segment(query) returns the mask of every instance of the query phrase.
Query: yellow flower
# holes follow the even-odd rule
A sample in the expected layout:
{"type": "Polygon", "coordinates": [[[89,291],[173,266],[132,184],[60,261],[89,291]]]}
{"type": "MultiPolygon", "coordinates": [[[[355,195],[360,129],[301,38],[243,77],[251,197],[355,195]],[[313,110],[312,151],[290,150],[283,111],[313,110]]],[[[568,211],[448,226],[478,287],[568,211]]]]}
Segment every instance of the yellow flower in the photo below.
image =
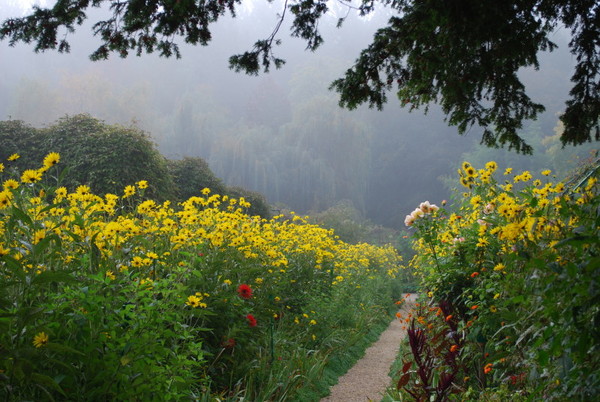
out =
{"type": "Polygon", "coordinates": [[[493,267],[494,271],[501,271],[505,269],[505,265],[501,263],[497,264],[494,268],[493,267]]]}
{"type": "Polygon", "coordinates": [[[195,308],[200,307],[201,302],[201,298],[197,297],[199,296],[192,295],[190,296],[188,296],[186,303],[186,304],[195,308]]]}
{"type": "Polygon", "coordinates": [[[211,190],[208,188],[203,188],[201,191],[201,192],[203,195],[207,195],[210,194],[211,190]]]}
{"type": "Polygon", "coordinates": [[[10,161],[14,161],[18,159],[19,157],[20,159],[20,155],[15,153],[15,154],[10,155],[7,160],[10,161]]]}
{"type": "Polygon", "coordinates": [[[482,202],[482,198],[478,195],[475,195],[475,196],[471,198],[470,203],[472,205],[475,207],[479,206],[482,202]]]}
{"type": "Polygon", "coordinates": [[[37,348],[39,348],[47,345],[49,340],[49,339],[48,335],[44,332],[40,332],[34,336],[33,343],[33,345],[37,348]]]}
{"type": "Polygon", "coordinates": [[[512,172],[512,168],[507,168],[504,173],[504,175],[510,175],[512,172]]]}
{"type": "Polygon", "coordinates": [[[60,187],[55,190],[55,195],[60,198],[62,198],[66,197],[67,193],[67,189],[64,187],[60,187]]]}
{"type": "Polygon", "coordinates": [[[44,167],[49,168],[57,164],[60,160],[60,156],[59,154],[55,152],[50,152],[44,159],[43,163],[44,167]]]}
{"type": "Polygon", "coordinates": [[[10,253],[10,249],[5,249],[1,244],[0,247],[0,256],[8,255],[10,253]]]}
{"type": "Polygon", "coordinates": [[[81,195],[85,195],[90,194],[90,190],[89,186],[85,185],[79,185],[76,190],[76,194],[81,195]]]}
{"type": "Polygon", "coordinates": [[[491,307],[490,305],[490,310],[492,313],[496,313],[497,311],[497,310],[496,306],[492,305],[491,307]]]}
{"type": "Polygon", "coordinates": [[[547,169],[549,170],[545,170],[541,172],[542,175],[547,176],[551,174],[551,170],[547,169]]]}
{"type": "Polygon", "coordinates": [[[490,171],[493,172],[497,169],[497,163],[494,161],[490,161],[486,163],[485,168],[490,171]]]}
{"type": "Polygon", "coordinates": [[[317,323],[317,321],[313,319],[311,320],[310,320],[309,324],[312,325],[316,325],[317,323]]]}
{"type": "Polygon", "coordinates": [[[9,190],[5,190],[1,192],[0,193],[0,209],[3,209],[8,207],[12,198],[12,194],[9,190]]]}
{"type": "Polygon", "coordinates": [[[148,186],[148,182],[145,180],[141,180],[136,183],[139,189],[146,189],[148,186]]]}
{"type": "Polygon", "coordinates": [[[225,279],[223,282],[225,283],[223,284],[230,285],[232,284],[232,281],[228,279],[225,279]]]}
{"type": "Polygon", "coordinates": [[[3,172],[5,167],[4,168],[4,164],[2,163],[0,163],[0,172],[3,172]]]}
{"type": "Polygon", "coordinates": [[[111,280],[115,280],[116,278],[116,277],[113,272],[114,271],[109,270],[107,272],[106,270],[105,276],[111,280]]]}
{"type": "Polygon", "coordinates": [[[21,177],[21,181],[24,183],[34,183],[41,180],[42,178],[42,174],[38,171],[29,169],[24,171],[21,177]]]}
{"type": "Polygon", "coordinates": [[[470,189],[471,188],[471,184],[467,178],[463,177],[461,177],[460,180],[461,185],[463,185],[465,187],[470,189]]]}
{"type": "Polygon", "coordinates": [[[12,179],[7,179],[3,184],[3,188],[6,189],[14,189],[18,188],[19,184],[16,180],[12,179]]]}
{"type": "Polygon", "coordinates": [[[127,185],[124,190],[124,194],[123,198],[126,198],[131,196],[134,195],[136,190],[134,186],[130,185],[127,185]]]}

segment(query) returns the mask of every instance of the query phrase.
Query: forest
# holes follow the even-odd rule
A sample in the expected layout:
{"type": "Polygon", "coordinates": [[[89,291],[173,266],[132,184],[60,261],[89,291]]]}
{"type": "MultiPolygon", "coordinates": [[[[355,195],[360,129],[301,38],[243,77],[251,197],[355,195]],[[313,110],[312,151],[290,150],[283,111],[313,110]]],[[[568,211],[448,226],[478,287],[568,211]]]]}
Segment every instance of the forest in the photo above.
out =
{"type": "MultiPolygon", "coordinates": [[[[592,400],[600,391],[598,348],[600,313],[600,208],[598,142],[566,143],[564,133],[573,133],[574,116],[562,120],[582,57],[572,54],[573,32],[559,25],[549,35],[557,47],[538,54],[539,64],[517,70],[532,100],[546,107],[505,138],[488,126],[459,127],[442,103],[418,109],[432,93],[393,94],[389,83],[382,87],[392,101],[372,108],[348,98],[343,87],[376,98],[377,94],[353,81],[350,67],[359,56],[369,62],[371,40],[386,40],[379,29],[420,1],[384,2],[374,10],[330,2],[315,26],[309,11],[325,2],[285,2],[286,9],[318,28],[325,41],[315,47],[316,34],[283,19],[281,29],[301,33],[283,38],[276,51],[286,64],[262,74],[240,74],[239,55],[279,25],[283,5],[273,2],[241,4],[228,0],[218,3],[209,46],[176,41],[181,58],[165,58],[151,52],[125,57],[98,57],[98,38],[88,33],[94,21],[111,15],[107,8],[90,8],[88,21],[68,35],[70,52],[36,51],[34,43],[10,43],[0,35],[0,221],[0,400],[105,400],[318,401],[392,320],[403,320],[408,337],[401,345],[383,401],[410,400],[592,400]],[[397,312],[408,292],[420,295],[408,318],[397,312]],[[223,17],[229,4],[236,7],[236,18],[223,17]]],[[[7,22],[31,12],[26,1],[10,1],[0,6],[1,35],[10,27],[7,22]]],[[[127,54],[117,40],[112,51],[127,54]]],[[[41,1],[68,7],[76,3],[41,1]]],[[[203,3],[189,1],[173,9],[203,3]]]]}

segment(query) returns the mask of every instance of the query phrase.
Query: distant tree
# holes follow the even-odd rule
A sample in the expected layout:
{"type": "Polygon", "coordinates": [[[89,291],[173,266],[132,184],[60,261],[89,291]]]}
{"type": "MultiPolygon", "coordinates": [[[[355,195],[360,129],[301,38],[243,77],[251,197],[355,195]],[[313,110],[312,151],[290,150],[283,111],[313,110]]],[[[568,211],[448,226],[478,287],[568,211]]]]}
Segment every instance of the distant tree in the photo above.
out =
{"type": "MultiPolygon", "coordinates": [[[[371,44],[362,51],[354,66],[331,85],[340,95],[340,104],[353,109],[363,102],[379,109],[387,101],[387,92],[395,87],[401,104],[413,109],[436,103],[441,105],[451,125],[456,125],[461,133],[476,124],[484,128],[482,143],[494,147],[505,145],[524,153],[531,153],[532,149],[517,133],[524,120],[535,118],[545,107],[529,98],[517,73],[523,67],[538,67],[538,51],[552,51],[556,46],[549,37],[557,27],[564,26],[571,31],[570,49],[576,59],[571,95],[561,119],[565,126],[561,139],[563,144],[580,144],[600,136],[600,3],[596,0],[517,0],[495,1],[467,0],[380,0],[377,8],[374,0],[358,0],[355,7],[351,1],[339,0],[364,16],[385,5],[394,11],[386,26],[377,31],[371,44]]],[[[240,0],[201,1],[157,0],[140,1],[84,0],[58,0],[51,9],[35,7],[28,17],[6,19],[0,27],[0,39],[8,39],[10,44],[34,42],[36,51],[58,48],[58,52],[68,52],[70,47],[62,28],[71,33],[86,20],[88,9],[109,4],[109,18],[95,22],[91,29],[101,40],[101,44],[91,55],[92,60],[107,59],[112,51],[126,58],[132,50],[137,54],[157,52],[162,56],[181,56],[176,40],[180,37],[192,45],[207,45],[212,37],[210,26],[228,13],[234,16],[240,0]]],[[[327,0],[286,0],[278,22],[270,36],[255,43],[253,49],[230,58],[230,68],[252,74],[269,70],[270,66],[280,67],[286,62],[273,54],[273,48],[282,42],[276,37],[286,15],[292,14],[291,35],[306,40],[308,50],[316,50],[323,42],[318,23],[329,10],[327,0]]]]}
{"type": "Polygon", "coordinates": [[[33,166],[41,165],[44,155],[42,145],[42,139],[36,128],[19,120],[9,120],[5,121],[0,121],[0,160],[5,161],[10,156],[16,153],[22,157],[11,163],[21,171],[25,168],[29,169],[33,166]]]}
{"type": "Polygon", "coordinates": [[[46,152],[58,152],[61,156],[61,166],[69,169],[69,174],[65,176],[63,184],[71,190],[82,184],[89,185],[93,191],[99,194],[114,193],[121,195],[125,186],[134,184],[140,180],[147,180],[150,184],[145,196],[161,200],[170,199],[174,196],[175,187],[168,170],[166,161],[143,131],[136,128],[117,125],[109,125],[88,115],[83,114],[61,118],[55,123],[43,129],[37,129],[19,121],[8,121],[0,122],[0,158],[4,159],[13,153],[22,155],[17,161],[22,167],[40,166],[46,152]]]}
{"type": "Polygon", "coordinates": [[[168,160],[169,170],[177,188],[176,194],[178,199],[182,201],[194,196],[199,196],[203,188],[209,188],[212,193],[221,194],[226,194],[225,186],[221,180],[213,173],[206,161],[198,157],[184,157],[183,159],[177,160],[168,160]]]}
{"type": "Polygon", "coordinates": [[[259,216],[263,218],[268,219],[272,216],[271,208],[266,199],[261,193],[256,192],[245,189],[241,187],[228,187],[226,190],[226,194],[231,197],[238,199],[242,197],[252,205],[248,209],[247,213],[252,216],[259,216]]]}

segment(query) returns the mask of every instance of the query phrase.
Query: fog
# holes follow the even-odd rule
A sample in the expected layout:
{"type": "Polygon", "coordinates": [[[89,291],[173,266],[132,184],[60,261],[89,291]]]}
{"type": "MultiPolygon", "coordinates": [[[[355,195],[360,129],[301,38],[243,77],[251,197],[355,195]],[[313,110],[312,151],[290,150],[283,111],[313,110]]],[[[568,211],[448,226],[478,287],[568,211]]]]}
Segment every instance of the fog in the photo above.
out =
{"type": "MultiPolygon", "coordinates": [[[[57,52],[35,53],[32,47],[21,43],[12,48],[0,41],[0,120],[19,119],[36,126],[51,124],[62,116],[86,112],[111,124],[136,125],[149,133],[164,156],[172,160],[192,155],[202,157],[225,183],[261,192],[271,204],[292,209],[299,213],[313,213],[325,210],[341,202],[350,203],[366,218],[380,225],[401,229],[404,216],[422,201],[439,202],[450,197],[456,182],[450,180],[462,160],[469,160],[477,166],[494,159],[501,165],[536,171],[548,168],[564,174],[596,145],[561,149],[557,134],[558,118],[568,94],[573,60],[567,49],[567,33],[558,29],[554,38],[560,47],[556,52],[541,55],[541,71],[522,70],[522,76],[534,101],[543,103],[548,110],[537,121],[527,123],[523,131],[523,138],[534,146],[535,157],[524,157],[505,150],[490,150],[480,146],[481,130],[476,127],[460,137],[455,127],[448,127],[438,107],[432,106],[427,115],[402,109],[392,93],[383,112],[364,107],[351,111],[339,109],[337,95],[326,88],[350,66],[362,48],[368,45],[375,30],[384,25],[390,14],[384,9],[366,19],[350,14],[342,29],[334,28],[339,15],[329,15],[319,24],[326,43],[315,52],[304,51],[305,43],[289,36],[284,26],[278,33],[283,42],[275,51],[288,62],[282,69],[251,77],[228,69],[228,56],[249,50],[255,40],[268,37],[275,24],[283,3],[253,3],[240,12],[237,18],[225,18],[213,28],[213,38],[208,47],[181,45],[182,59],[164,59],[154,55],[130,56],[125,60],[112,55],[108,61],[91,62],[88,57],[99,44],[86,24],[70,36],[71,54],[61,54],[57,52]]],[[[0,20],[22,14],[16,2],[7,2],[0,10],[0,20]]],[[[90,20],[104,12],[100,10],[90,14],[90,20]]]]}

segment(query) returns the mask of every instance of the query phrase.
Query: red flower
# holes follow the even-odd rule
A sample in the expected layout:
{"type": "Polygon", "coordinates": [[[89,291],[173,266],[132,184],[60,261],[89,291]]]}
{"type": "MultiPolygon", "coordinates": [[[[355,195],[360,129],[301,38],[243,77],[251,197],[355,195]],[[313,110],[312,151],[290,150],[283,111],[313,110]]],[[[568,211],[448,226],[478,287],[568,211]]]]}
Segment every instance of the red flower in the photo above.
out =
{"type": "Polygon", "coordinates": [[[474,278],[480,274],[478,272],[474,272],[470,275],[472,279],[473,278],[474,278]]]}
{"type": "Polygon", "coordinates": [[[242,284],[238,287],[237,291],[240,297],[244,299],[250,299],[252,296],[252,289],[246,284],[242,284]]]}
{"type": "Polygon", "coordinates": [[[233,348],[236,344],[236,342],[234,338],[228,338],[222,342],[222,346],[225,348],[233,348]]]}
{"type": "Polygon", "coordinates": [[[252,314],[248,314],[246,317],[248,321],[248,325],[251,327],[255,327],[257,325],[257,321],[253,315],[252,314]]]}

